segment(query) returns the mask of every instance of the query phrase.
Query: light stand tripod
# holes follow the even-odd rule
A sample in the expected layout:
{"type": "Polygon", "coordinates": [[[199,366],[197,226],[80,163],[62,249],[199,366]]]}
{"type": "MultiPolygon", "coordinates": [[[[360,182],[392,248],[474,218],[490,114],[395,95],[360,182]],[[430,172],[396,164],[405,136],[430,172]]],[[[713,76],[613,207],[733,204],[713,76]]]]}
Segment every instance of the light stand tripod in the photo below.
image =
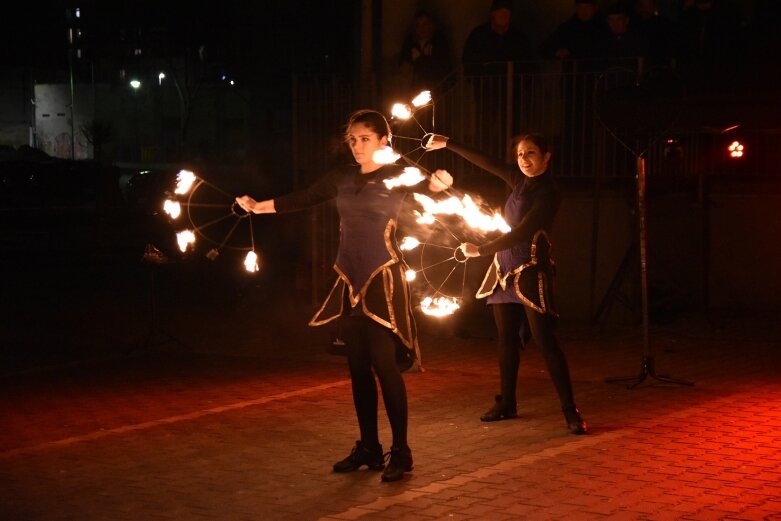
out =
{"type": "Polygon", "coordinates": [[[157,272],[163,266],[171,263],[170,259],[152,244],[147,244],[142,260],[149,270],[148,285],[148,311],[149,321],[148,332],[141,348],[130,348],[129,354],[139,350],[148,352],[157,346],[170,342],[177,344],[182,347],[187,348],[188,346],[182,341],[158,325],[156,294],[157,290],[156,278],[157,272]]]}
{"type": "Polygon", "coordinates": [[[646,205],[645,159],[642,152],[637,156],[636,169],[636,180],[639,232],[640,273],[643,338],[643,352],[640,373],[635,376],[608,377],[604,380],[608,383],[627,383],[628,389],[633,389],[650,377],[661,382],[692,386],[695,384],[691,381],[656,374],[655,363],[650,347],[649,336],[649,317],[648,294],[647,259],[646,205]]]}

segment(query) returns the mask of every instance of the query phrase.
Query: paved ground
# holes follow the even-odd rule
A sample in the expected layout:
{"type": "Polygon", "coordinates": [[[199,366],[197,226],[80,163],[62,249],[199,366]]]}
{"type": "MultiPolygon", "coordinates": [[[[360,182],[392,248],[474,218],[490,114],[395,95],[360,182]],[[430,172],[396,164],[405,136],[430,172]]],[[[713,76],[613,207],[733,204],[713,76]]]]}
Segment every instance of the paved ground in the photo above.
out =
{"type": "MultiPolygon", "coordinates": [[[[124,356],[102,356],[85,363],[6,373],[0,382],[0,520],[88,520],[463,519],[748,520],[781,519],[781,337],[775,317],[724,316],[693,317],[651,330],[656,369],[695,381],[694,387],[661,384],[651,378],[633,390],[604,382],[604,377],[639,373],[643,345],[636,328],[613,329],[596,339],[589,328],[565,324],[561,330],[572,371],[577,399],[593,431],[587,436],[568,435],[538,351],[533,347],[523,355],[518,419],[485,425],[478,420],[496,392],[497,372],[492,340],[455,338],[447,328],[424,324],[423,352],[424,372],[405,374],[410,398],[410,438],[416,469],[399,483],[381,483],[378,473],[363,470],[345,475],[331,473],[331,464],[347,454],[357,434],[344,360],[325,353],[323,336],[315,332],[285,337],[247,326],[231,337],[210,338],[211,352],[188,350],[161,337],[153,349],[124,356]]],[[[381,416],[381,437],[390,442],[387,421],[381,416]]]]}

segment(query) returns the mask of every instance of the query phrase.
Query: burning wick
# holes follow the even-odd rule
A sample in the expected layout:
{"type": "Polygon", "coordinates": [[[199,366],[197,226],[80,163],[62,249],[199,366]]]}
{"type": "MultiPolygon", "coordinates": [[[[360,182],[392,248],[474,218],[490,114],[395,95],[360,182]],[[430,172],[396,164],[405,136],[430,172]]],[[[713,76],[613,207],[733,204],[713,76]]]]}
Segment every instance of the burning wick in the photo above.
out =
{"type": "Polygon", "coordinates": [[[246,270],[251,273],[258,272],[259,270],[258,259],[257,254],[253,251],[249,251],[245,257],[244,261],[244,265],[246,270]]]}
{"type": "Polygon", "coordinates": [[[415,167],[406,167],[401,175],[383,180],[383,181],[388,189],[392,189],[399,186],[414,186],[427,178],[423,175],[419,169],[415,167]]]}
{"type": "Polygon", "coordinates": [[[191,171],[185,170],[181,170],[177,175],[177,186],[175,190],[175,194],[186,194],[192,187],[196,179],[195,174],[191,171]]]}
{"type": "Polygon", "coordinates": [[[393,117],[404,120],[409,119],[412,115],[412,111],[409,105],[401,103],[397,103],[392,106],[391,113],[393,117]]]}
{"type": "Polygon", "coordinates": [[[423,224],[433,221],[433,215],[457,215],[463,218],[467,225],[472,228],[481,230],[485,232],[500,231],[507,234],[511,229],[504,220],[498,211],[490,215],[482,211],[472,198],[467,194],[460,199],[454,196],[441,201],[436,201],[422,194],[414,193],[414,197],[423,207],[423,212],[418,219],[418,222],[423,224]]]}
{"type": "Polygon", "coordinates": [[[460,308],[457,299],[442,296],[437,298],[425,297],[421,302],[421,310],[426,314],[432,316],[441,317],[451,315],[460,308]]]}
{"type": "Polygon", "coordinates": [[[374,152],[372,157],[373,161],[377,164],[392,164],[396,162],[401,156],[397,153],[390,146],[386,146],[374,152]]]}
{"type": "Polygon", "coordinates": [[[170,199],[166,199],[164,202],[163,207],[164,212],[168,214],[171,218],[175,219],[179,217],[181,213],[181,206],[178,201],[174,201],[170,199]]]}
{"type": "Polygon", "coordinates": [[[424,90],[415,97],[411,102],[414,107],[418,108],[427,104],[432,100],[431,92],[427,90],[424,90]]]}
{"type": "Polygon", "coordinates": [[[190,245],[194,244],[195,240],[195,236],[192,230],[184,230],[177,233],[177,240],[179,247],[182,252],[186,252],[186,251],[190,245]]]}
{"type": "Polygon", "coordinates": [[[399,247],[403,251],[409,251],[414,249],[420,245],[420,241],[413,237],[409,236],[404,237],[399,247]]]}

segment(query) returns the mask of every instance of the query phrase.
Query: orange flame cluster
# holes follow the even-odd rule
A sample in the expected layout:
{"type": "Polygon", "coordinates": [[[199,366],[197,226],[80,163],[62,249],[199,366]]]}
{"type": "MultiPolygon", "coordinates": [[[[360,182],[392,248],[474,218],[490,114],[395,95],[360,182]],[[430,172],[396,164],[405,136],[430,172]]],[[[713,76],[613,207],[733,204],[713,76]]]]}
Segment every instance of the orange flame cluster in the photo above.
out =
{"type": "Polygon", "coordinates": [[[492,215],[483,211],[467,193],[461,199],[455,196],[439,201],[435,201],[427,196],[415,193],[414,197],[424,208],[418,219],[419,223],[429,224],[434,222],[436,215],[456,215],[461,217],[469,227],[485,232],[499,231],[505,233],[512,230],[497,210],[492,215]]]}

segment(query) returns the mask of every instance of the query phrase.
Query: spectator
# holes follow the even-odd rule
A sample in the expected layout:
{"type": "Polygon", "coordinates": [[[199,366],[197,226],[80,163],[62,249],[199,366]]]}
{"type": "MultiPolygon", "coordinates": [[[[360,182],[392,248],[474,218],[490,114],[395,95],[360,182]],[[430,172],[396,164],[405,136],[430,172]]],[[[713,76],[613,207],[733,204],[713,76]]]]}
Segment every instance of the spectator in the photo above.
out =
{"type": "Polygon", "coordinates": [[[488,75],[503,74],[506,70],[506,62],[528,62],[534,59],[532,48],[525,34],[512,24],[512,3],[508,0],[493,0],[490,10],[489,20],[473,29],[466,40],[462,56],[465,71],[466,75],[488,75]]]}
{"type": "Polygon", "coordinates": [[[429,12],[422,10],[415,12],[412,25],[406,37],[402,46],[399,63],[406,90],[413,94],[423,90],[435,90],[440,82],[450,73],[453,68],[452,48],[449,41],[440,30],[439,26],[429,12]]]}
{"type": "Polygon", "coordinates": [[[676,28],[672,21],[667,17],[659,13],[655,0],[636,0],[634,12],[631,23],[631,27],[644,37],[648,45],[647,61],[647,67],[674,67],[676,54],[676,28]]]}
{"type": "Polygon", "coordinates": [[[571,17],[557,27],[541,46],[541,53],[543,57],[564,60],[576,60],[582,62],[583,67],[590,68],[590,62],[596,57],[599,44],[607,37],[607,30],[602,16],[595,0],[575,0],[575,11],[571,17]]]}
{"type": "Polygon", "coordinates": [[[494,0],[490,6],[489,20],[473,29],[465,42],[462,57],[465,75],[471,79],[477,114],[475,143],[486,150],[492,144],[506,142],[507,138],[519,128],[517,120],[523,104],[519,82],[514,82],[513,103],[509,103],[506,74],[508,69],[508,63],[513,63],[513,73],[517,74],[532,71],[534,56],[532,48],[525,34],[512,24],[512,2],[505,0],[494,0]],[[509,104],[513,117],[508,119],[507,108],[509,104]]]}
{"type": "Polygon", "coordinates": [[[597,47],[597,55],[601,59],[603,67],[626,67],[635,70],[642,70],[642,63],[648,52],[648,43],[642,35],[635,31],[630,29],[630,17],[628,9],[619,3],[615,3],[607,10],[605,18],[609,31],[597,47]],[[637,66],[640,59],[641,64],[637,66]]]}
{"type": "Polygon", "coordinates": [[[590,118],[593,113],[593,77],[589,74],[596,70],[598,63],[596,59],[600,43],[608,37],[607,27],[595,0],[574,0],[575,10],[572,16],[557,27],[541,46],[540,51],[543,57],[562,61],[563,72],[561,90],[564,124],[569,128],[573,137],[562,150],[564,156],[578,158],[571,166],[571,173],[575,175],[590,175],[594,167],[594,154],[585,137],[591,134],[590,118]]]}

